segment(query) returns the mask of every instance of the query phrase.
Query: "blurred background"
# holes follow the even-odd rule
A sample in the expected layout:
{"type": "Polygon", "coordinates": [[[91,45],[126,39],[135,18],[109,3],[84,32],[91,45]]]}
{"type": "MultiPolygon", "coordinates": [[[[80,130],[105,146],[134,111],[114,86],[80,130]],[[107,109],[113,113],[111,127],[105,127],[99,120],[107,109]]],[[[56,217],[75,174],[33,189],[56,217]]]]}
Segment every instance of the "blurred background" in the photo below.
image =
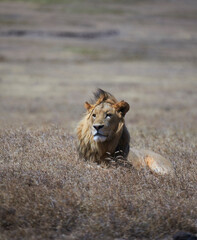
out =
{"type": "Polygon", "coordinates": [[[99,87],[114,94],[117,99],[126,101],[130,104],[131,108],[126,117],[128,128],[133,128],[180,129],[192,132],[196,130],[197,107],[197,0],[191,0],[98,0],[40,0],[6,1],[0,0],[0,128],[25,126],[30,127],[36,127],[54,124],[63,128],[72,133],[77,123],[84,112],[83,103],[91,97],[94,90],[99,87]]]}

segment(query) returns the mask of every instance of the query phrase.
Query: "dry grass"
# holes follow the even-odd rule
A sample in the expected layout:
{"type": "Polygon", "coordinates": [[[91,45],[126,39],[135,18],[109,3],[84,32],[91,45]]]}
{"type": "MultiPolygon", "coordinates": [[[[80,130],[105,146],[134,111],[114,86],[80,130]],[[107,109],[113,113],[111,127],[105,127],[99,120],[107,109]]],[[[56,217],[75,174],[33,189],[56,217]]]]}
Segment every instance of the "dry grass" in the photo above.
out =
{"type": "MultiPolygon", "coordinates": [[[[51,127],[38,130],[21,129],[1,131],[0,141],[1,163],[1,198],[0,219],[1,239],[120,239],[170,239],[170,235],[178,230],[185,230],[191,232],[196,232],[196,177],[197,173],[195,146],[190,144],[187,138],[194,140],[194,137],[174,133],[162,134],[159,140],[168,143],[161,150],[170,156],[170,158],[175,159],[176,173],[175,178],[155,176],[146,171],[139,172],[131,168],[120,166],[115,166],[106,167],[78,160],[75,145],[75,139],[62,129],[51,127]]],[[[140,133],[133,128],[133,132],[136,136],[140,133]]],[[[154,132],[152,132],[152,142],[154,142],[154,132]]],[[[148,140],[148,135],[143,138],[148,140]]]]}

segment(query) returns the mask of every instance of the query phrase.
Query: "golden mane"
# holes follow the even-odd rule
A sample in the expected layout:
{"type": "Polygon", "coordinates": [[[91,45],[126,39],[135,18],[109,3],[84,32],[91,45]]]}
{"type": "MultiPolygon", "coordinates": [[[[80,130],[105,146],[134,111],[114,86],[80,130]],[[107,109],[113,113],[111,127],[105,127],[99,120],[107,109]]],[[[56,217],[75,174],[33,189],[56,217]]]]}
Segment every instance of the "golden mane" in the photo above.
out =
{"type": "MultiPolygon", "coordinates": [[[[84,117],[79,123],[77,128],[78,144],[78,150],[80,157],[98,162],[104,161],[109,155],[113,157],[117,151],[119,154],[126,158],[129,152],[129,147],[130,137],[124,121],[124,116],[129,109],[129,104],[123,101],[118,102],[114,96],[107,92],[102,90],[103,89],[98,89],[94,94],[94,103],[92,104],[86,102],[84,107],[88,110],[84,117]],[[99,106],[100,108],[99,110],[102,114],[105,109],[106,105],[108,109],[112,108],[117,116],[115,119],[117,126],[116,131],[113,132],[112,136],[104,142],[95,142],[91,130],[92,126],[92,122],[91,118],[93,111],[99,106]]],[[[111,127],[109,124],[108,128],[109,132],[111,127]]]]}

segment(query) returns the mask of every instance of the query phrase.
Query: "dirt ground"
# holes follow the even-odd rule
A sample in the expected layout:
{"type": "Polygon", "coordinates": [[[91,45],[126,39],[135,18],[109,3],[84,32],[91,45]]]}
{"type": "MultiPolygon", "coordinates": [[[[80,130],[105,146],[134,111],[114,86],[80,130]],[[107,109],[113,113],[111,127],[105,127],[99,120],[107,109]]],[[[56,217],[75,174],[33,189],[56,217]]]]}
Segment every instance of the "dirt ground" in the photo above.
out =
{"type": "MultiPolygon", "coordinates": [[[[195,233],[197,212],[194,206],[196,165],[197,101],[197,1],[191,0],[144,1],[92,0],[64,0],[54,1],[50,0],[8,1],[0,1],[0,124],[2,149],[0,161],[3,169],[8,165],[8,176],[16,167],[15,163],[6,162],[16,153],[17,147],[7,149],[8,143],[12,145],[12,138],[22,139],[30,133],[30,138],[42,139],[42,135],[46,131],[57,133],[56,139],[62,147],[65,142],[61,142],[59,138],[65,134],[75,138],[74,128],[84,112],[83,103],[91,98],[93,91],[97,88],[101,88],[114,94],[119,101],[123,99],[129,103],[131,108],[126,117],[127,126],[131,134],[131,144],[137,147],[148,148],[160,153],[172,161],[177,171],[177,177],[175,186],[180,188],[173,203],[168,206],[171,211],[182,194],[186,205],[181,201],[182,211],[178,218],[172,222],[172,228],[159,222],[163,226],[153,237],[154,227],[143,233],[143,226],[136,223],[140,231],[134,235],[129,235],[126,228],[120,231],[127,234],[113,235],[113,231],[105,234],[106,239],[164,239],[171,239],[170,235],[179,230],[189,231],[195,233]],[[192,187],[188,196],[178,182],[187,181],[186,188],[192,187]],[[185,206],[193,212],[183,212],[185,206]],[[188,175],[182,172],[186,165],[188,175]],[[184,216],[186,223],[179,219],[184,216]]],[[[154,182],[156,190],[163,180],[157,180],[147,172],[150,184],[146,185],[146,179],[142,180],[143,186],[147,187],[154,182]]],[[[87,234],[81,235],[77,232],[76,236],[80,239],[102,239],[102,235],[87,234]]],[[[125,174],[119,169],[112,169],[112,179],[116,179],[116,174],[125,174]]],[[[27,235],[23,232],[24,239],[29,239],[37,234],[26,231],[27,235]]],[[[15,231],[10,235],[5,232],[2,239],[13,239],[15,231]]],[[[66,238],[61,233],[54,239],[76,239],[78,238],[66,238]]],[[[108,173],[95,169],[95,173],[99,173],[106,178],[108,173]]],[[[171,182],[162,191],[161,196],[172,186],[171,182]]],[[[12,183],[17,185],[20,178],[18,174],[12,183]]],[[[7,207],[19,206],[11,201],[9,206],[2,202],[7,207]]],[[[23,170],[27,173],[33,167],[27,164],[27,169],[23,170]]],[[[2,174],[3,184],[7,184],[6,176],[2,174]]],[[[135,177],[140,179],[145,176],[134,173],[135,177]]],[[[74,168],[79,164],[74,156],[74,168]]],[[[153,203],[145,209],[146,215],[153,203]]],[[[98,223],[98,217],[89,224],[98,223]]],[[[46,173],[47,168],[41,165],[41,169],[46,173]]],[[[165,212],[168,207],[163,205],[162,211],[165,212]]],[[[94,226],[95,234],[100,231],[94,226]]],[[[72,154],[76,155],[75,150],[71,149],[72,154]]],[[[111,199],[104,195],[101,201],[105,201],[105,197],[111,199]]],[[[112,208],[118,203],[113,201],[112,208]]],[[[117,218],[121,215],[117,209],[117,218]]],[[[48,235],[42,238],[54,238],[48,235]]],[[[125,182],[121,176],[120,183],[125,182]]],[[[111,192],[116,191],[114,185],[111,192]]],[[[66,161],[64,156],[61,164],[66,161]]],[[[80,225],[82,230],[86,225],[80,225]]],[[[17,154],[16,160],[21,159],[17,154]]],[[[124,202],[130,203],[128,198],[124,202]]],[[[47,146],[52,147],[49,141],[47,146]]],[[[52,159],[51,153],[48,161],[52,159]]],[[[34,229],[30,223],[29,228],[34,229]]],[[[77,174],[74,179],[79,179],[77,174]]],[[[90,177],[90,183],[94,179],[90,177]]],[[[160,200],[155,201],[160,204],[160,200]]]]}

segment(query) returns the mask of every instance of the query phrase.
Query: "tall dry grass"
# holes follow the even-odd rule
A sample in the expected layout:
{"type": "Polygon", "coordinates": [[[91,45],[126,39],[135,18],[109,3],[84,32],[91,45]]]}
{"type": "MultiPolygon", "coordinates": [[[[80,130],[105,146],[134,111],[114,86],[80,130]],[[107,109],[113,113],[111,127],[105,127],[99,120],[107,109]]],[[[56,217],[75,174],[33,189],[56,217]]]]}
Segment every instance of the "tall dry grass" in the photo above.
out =
{"type": "Polygon", "coordinates": [[[62,129],[55,127],[49,127],[37,130],[21,128],[17,129],[1,130],[0,137],[0,228],[1,235],[0,239],[171,239],[172,234],[179,230],[189,231],[195,233],[196,229],[196,201],[197,197],[196,190],[196,160],[195,145],[186,140],[194,140],[194,136],[187,136],[179,133],[178,138],[175,132],[161,134],[154,146],[154,132],[151,139],[145,135],[143,140],[139,131],[133,128],[134,145],[140,141],[151,141],[153,149],[160,142],[162,147],[162,141],[166,142],[160,150],[160,153],[167,154],[173,160],[176,170],[175,178],[154,176],[147,170],[139,172],[129,166],[105,166],[79,160],[75,146],[75,137],[68,134],[62,129]]]}

